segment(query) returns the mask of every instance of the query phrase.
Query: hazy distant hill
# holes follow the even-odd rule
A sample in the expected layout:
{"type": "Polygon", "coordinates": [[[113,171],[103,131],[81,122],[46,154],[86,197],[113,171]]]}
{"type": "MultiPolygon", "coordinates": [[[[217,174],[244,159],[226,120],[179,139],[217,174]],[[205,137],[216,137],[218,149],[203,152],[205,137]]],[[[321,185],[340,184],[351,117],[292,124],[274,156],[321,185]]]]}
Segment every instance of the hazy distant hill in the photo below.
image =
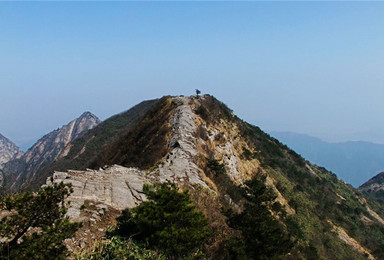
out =
{"type": "Polygon", "coordinates": [[[329,143],[321,140],[321,139],[302,134],[298,134],[290,132],[272,132],[271,134],[285,144],[300,154],[306,159],[315,164],[322,166],[335,173],[340,178],[346,182],[351,184],[356,187],[359,186],[380,172],[384,170],[384,145],[358,141],[354,141],[339,143],[329,143]]]}

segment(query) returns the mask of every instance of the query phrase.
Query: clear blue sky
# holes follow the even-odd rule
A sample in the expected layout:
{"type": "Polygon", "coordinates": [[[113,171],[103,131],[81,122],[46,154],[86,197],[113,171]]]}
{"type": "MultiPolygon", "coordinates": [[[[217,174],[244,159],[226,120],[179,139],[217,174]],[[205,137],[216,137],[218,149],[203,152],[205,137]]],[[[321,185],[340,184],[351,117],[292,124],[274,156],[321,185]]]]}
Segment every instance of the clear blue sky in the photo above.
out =
{"type": "Polygon", "coordinates": [[[231,107],[238,116],[266,130],[289,131],[308,134],[332,141],[363,140],[384,143],[384,2],[122,2],[0,2],[0,132],[24,148],[31,142],[77,117],[84,111],[90,111],[103,119],[127,109],[141,101],[168,95],[192,95],[195,88],[215,96],[231,107]]]}

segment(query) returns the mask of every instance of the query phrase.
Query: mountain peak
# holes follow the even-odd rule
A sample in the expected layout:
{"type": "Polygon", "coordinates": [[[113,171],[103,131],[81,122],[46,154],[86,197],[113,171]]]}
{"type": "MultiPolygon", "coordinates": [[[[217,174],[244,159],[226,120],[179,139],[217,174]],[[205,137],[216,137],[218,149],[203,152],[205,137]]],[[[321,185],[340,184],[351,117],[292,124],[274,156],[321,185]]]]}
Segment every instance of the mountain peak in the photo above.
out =
{"type": "Polygon", "coordinates": [[[22,187],[26,186],[36,178],[38,177],[38,171],[56,160],[70,142],[80,137],[89,130],[97,126],[101,121],[96,116],[89,112],[85,112],[80,117],[73,120],[66,125],[45,135],[41,138],[22,156],[16,160],[12,160],[5,164],[3,169],[5,190],[9,189],[13,191],[19,190],[22,187]]]}
{"type": "Polygon", "coordinates": [[[85,118],[92,118],[96,119],[96,121],[100,123],[101,121],[97,116],[92,113],[88,111],[84,111],[86,112],[82,113],[78,119],[85,118]]]}
{"type": "Polygon", "coordinates": [[[22,149],[17,146],[11,141],[7,138],[0,134],[0,165],[5,163],[13,159],[19,158],[23,153],[22,149]]]}
{"type": "Polygon", "coordinates": [[[65,126],[61,129],[64,129],[69,126],[68,133],[66,134],[70,134],[70,138],[66,140],[66,145],[71,141],[79,137],[84,133],[90,129],[91,129],[98,125],[101,121],[99,118],[90,112],[85,112],[82,114],[76,119],[72,121],[66,126],[65,126]]]}

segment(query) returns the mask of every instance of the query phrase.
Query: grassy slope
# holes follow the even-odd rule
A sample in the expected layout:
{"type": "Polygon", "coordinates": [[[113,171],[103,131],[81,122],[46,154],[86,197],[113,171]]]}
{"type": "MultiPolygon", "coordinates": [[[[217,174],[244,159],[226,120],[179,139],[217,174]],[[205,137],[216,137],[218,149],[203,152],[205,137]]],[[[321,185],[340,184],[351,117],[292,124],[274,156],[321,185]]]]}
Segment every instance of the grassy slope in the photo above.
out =
{"type": "MultiPolygon", "coordinates": [[[[275,180],[276,186],[289,203],[295,210],[295,214],[281,218],[296,242],[289,258],[296,259],[367,259],[364,255],[358,253],[338,238],[336,234],[332,231],[333,227],[331,223],[342,228],[352,237],[365,247],[379,259],[384,259],[384,228],[380,223],[368,224],[360,219],[364,216],[373,219],[367,211],[366,206],[361,203],[362,194],[352,187],[337,179],[335,175],[322,168],[311,166],[312,172],[306,165],[311,165],[294,152],[256,127],[248,124],[231,115],[231,111],[224,104],[208,96],[196,112],[210,124],[215,124],[223,120],[228,120],[237,124],[240,130],[241,137],[246,139],[251,151],[246,150],[243,157],[250,159],[255,158],[261,162],[262,169],[275,180]]],[[[234,190],[233,183],[221,181],[222,189],[226,193],[230,190],[234,190]]],[[[384,217],[382,209],[372,201],[368,201],[369,206],[384,217]]],[[[215,182],[221,182],[216,177],[215,182]]]]}

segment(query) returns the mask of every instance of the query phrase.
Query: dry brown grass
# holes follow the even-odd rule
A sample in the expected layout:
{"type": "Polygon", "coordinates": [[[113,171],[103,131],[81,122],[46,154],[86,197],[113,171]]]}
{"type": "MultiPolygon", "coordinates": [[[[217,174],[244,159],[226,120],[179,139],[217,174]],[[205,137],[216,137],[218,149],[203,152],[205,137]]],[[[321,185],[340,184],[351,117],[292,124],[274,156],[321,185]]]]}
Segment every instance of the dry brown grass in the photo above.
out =
{"type": "Polygon", "coordinates": [[[169,97],[164,97],[151,109],[147,113],[135,126],[135,127],[127,132],[120,135],[112,142],[105,146],[101,152],[93,161],[89,167],[94,168],[100,167],[107,165],[117,164],[129,167],[138,167],[142,169],[146,169],[152,167],[158,161],[166,156],[169,151],[168,142],[171,130],[169,121],[173,113],[173,110],[176,106],[169,97]]]}

